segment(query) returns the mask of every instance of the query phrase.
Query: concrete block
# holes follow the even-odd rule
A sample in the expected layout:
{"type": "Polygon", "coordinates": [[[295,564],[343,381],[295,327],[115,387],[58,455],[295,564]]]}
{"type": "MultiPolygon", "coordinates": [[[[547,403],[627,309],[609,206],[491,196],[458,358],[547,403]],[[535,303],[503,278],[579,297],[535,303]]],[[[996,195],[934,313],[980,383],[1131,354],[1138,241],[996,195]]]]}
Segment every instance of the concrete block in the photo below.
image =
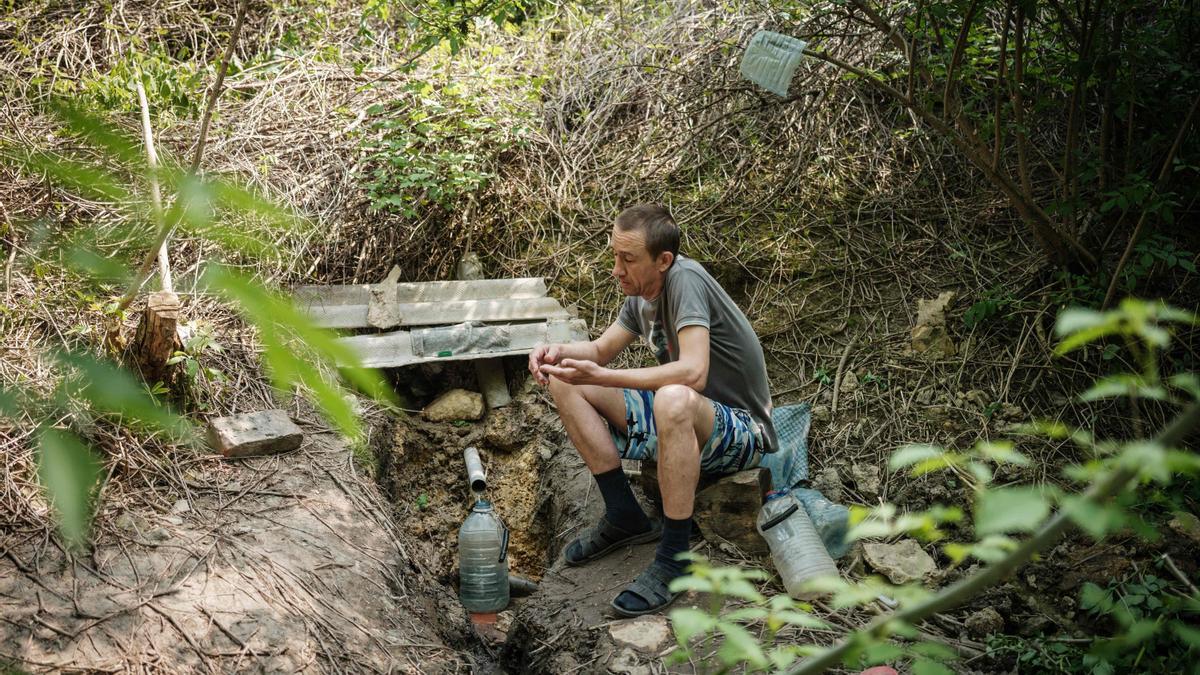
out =
{"type": "Polygon", "coordinates": [[[212,447],[226,457],[241,457],[273,454],[290,451],[299,447],[303,439],[303,433],[284,410],[274,409],[212,419],[209,425],[208,434],[212,447]]]}

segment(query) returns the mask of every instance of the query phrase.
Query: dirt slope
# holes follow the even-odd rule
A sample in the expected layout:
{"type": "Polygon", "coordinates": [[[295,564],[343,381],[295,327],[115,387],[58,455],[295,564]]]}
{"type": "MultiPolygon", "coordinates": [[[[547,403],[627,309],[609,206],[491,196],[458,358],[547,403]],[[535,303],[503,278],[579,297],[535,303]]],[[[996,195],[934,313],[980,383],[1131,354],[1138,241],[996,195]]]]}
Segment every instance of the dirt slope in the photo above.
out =
{"type": "Polygon", "coordinates": [[[190,499],[127,510],[101,522],[112,523],[88,554],[71,558],[50,542],[22,539],[20,533],[6,533],[0,551],[0,656],[39,671],[74,670],[180,672],[437,672],[465,670],[462,656],[444,644],[430,627],[439,602],[446,599],[407,553],[374,487],[356,474],[349,449],[333,434],[311,433],[299,451],[283,456],[238,462],[199,459],[187,472],[190,499]]]}

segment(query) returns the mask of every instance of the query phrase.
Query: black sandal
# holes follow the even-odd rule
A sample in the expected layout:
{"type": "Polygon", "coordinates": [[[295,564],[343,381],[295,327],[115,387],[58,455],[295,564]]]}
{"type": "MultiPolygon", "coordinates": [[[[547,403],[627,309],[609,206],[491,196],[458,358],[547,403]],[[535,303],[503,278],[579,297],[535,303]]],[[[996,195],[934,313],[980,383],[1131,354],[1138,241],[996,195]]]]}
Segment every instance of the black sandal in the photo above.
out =
{"type": "Polygon", "coordinates": [[[661,521],[651,521],[651,527],[647,532],[631,533],[602,518],[598,524],[567,545],[563,552],[564,561],[570,566],[579,566],[600,558],[617,549],[624,546],[655,541],[661,538],[661,521]]]}
{"type": "Polygon", "coordinates": [[[627,587],[612,600],[611,606],[620,615],[626,617],[635,617],[660,611],[672,603],[680,593],[672,593],[669,589],[669,585],[674,579],[678,578],[678,574],[657,563],[653,563],[644,571],[627,587]],[[634,610],[620,606],[617,601],[626,592],[641,598],[647,605],[646,609],[634,610]]]}

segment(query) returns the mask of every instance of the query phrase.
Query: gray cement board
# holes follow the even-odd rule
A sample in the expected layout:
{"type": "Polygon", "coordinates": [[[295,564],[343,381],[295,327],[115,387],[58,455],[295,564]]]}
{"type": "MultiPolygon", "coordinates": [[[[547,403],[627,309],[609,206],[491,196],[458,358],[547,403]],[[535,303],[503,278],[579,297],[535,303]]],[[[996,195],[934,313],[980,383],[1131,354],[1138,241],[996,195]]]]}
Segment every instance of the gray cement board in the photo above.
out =
{"type": "Polygon", "coordinates": [[[560,342],[581,341],[589,338],[583,320],[574,319],[504,326],[510,335],[509,348],[503,351],[458,353],[443,357],[429,356],[415,356],[412,352],[411,334],[404,330],[375,335],[367,335],[338,338],[339,342],[348,346],[358,355],[362,365],[368,367],[397,367],[426,362],[491,358],[528,354],[538,344],[548,342],[560,342]]]}
{"type": "MultiPolygon", "coordinates": [[[[543,278],[531,278],[460,281],[412,282],[394,284],[396,302],[404,304],[421,303],[435,303],[489,300],[528,300],[546,297],[547,290],[543,278]]],[[[294,288],[293,295],[298,306],[309,313],[319,326],[330,328],[369,328],[368,311],[372,289],[385,284],[362,285],[302,286],[294,288]]],[[[459,319],[446,322],[454,323],[467,319],[459,319]]]]}

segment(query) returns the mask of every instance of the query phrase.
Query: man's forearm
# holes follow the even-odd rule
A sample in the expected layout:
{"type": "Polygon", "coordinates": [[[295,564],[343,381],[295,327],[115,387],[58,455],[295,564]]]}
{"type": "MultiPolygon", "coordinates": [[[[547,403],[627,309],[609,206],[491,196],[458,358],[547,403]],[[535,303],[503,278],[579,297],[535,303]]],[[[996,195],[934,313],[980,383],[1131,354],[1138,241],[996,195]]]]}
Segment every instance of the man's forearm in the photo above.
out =
{"type": "Polygon", "coordinates": [[[690,387],[698,392],[702,392],[706,385],[704,378],[695,366],[685,362],[677,361],[657,366],[632,369],[610,369],[606,370],[604,386],[655,391],[664,386],[675,384],[682,384],[690,387]]]}
{"type": "Polygon", "coordinates": [[[606,365],[599,362],[599,350],[595,342],[590,341],[586,342],[559,343],[555,345],[558,349],[558,356],[557,360],[560,362],[565,358],[569,359],[586,360],[596,362],[600,365],[606,365]]]}

